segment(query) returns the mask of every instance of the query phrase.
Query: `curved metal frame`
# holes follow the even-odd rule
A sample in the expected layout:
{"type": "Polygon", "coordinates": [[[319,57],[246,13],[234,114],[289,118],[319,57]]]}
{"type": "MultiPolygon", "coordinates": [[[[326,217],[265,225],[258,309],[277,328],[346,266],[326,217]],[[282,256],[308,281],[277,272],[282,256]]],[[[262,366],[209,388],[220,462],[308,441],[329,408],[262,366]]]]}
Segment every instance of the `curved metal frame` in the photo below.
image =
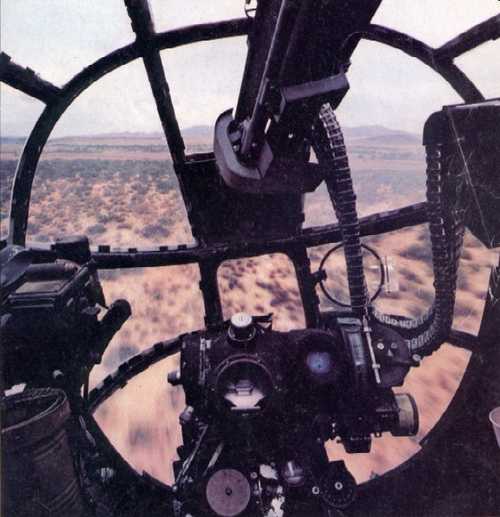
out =
{"type": "MultiPolygon", "coordinates": [[[[101,58],[72,78],[60,91],[56,96],[47,101],[47,106],[36,123],[26,143],[17,168],[12,193],[8,242],[25,246],[29,211],[29,204],[32,184],[40,156],[50,134],[60,117],[73,101],[87,88],[96,81],[117,68],[143,56],[145,51],[139,40],[101,58]]],[[[421,41],[391,29],[376,25],[370,25],[366,31],[351,34],[352,38],[359,37],[372,40],[398,49],[411,56],[415,57],[441,75],[466,102],[475,102],[484,98],[473,84],[453,62],[442,49],[433,49],[421,41]]],[[[197,42],[246,35],[250,29],[252,22],[251,18],[241,18],[221,22],[196,25],[151,35],[148,45],[156,51],[163,50],[197,42]]],[[[480,27],[487,25],[489,38],[493,38],[496,33],[491,31],[492,21],[498,23],[499,16],[484,22],[471,30],[476,36],[462,52],[454,51],[453,58],[487,40],[480,27]]],[[[470,40],[469,31],[461,37],[470,40]]],[[[348,46],[348,39],[344,44],[344,48],[348,46]]]]}
{"type": "MultiPolygon", "coordinates": [[[[366,515],[369,508],[370,515],[384,516],[419,515],[415,510],[415,505],[428,506],[443,488],[443,480],[436,486],[425,485],[436,473],[440,478],[444,453],[448,461],[456,463],[459,457],[454,458],[464,447],[471,465],[479,466],[480,462],[478,458],[475,441],[477,430],[481,429],[484,436],[481,446],[500,458],[492,431],[488,436],[489,424],[487,414],[495,401],[495,396],[500,396],[500,379],[497,374],[497,366],[500,362],[500,348],[485,338],[484,347],[475,350],[465,372],[463,379],[448,408],[433,428],[420,444],[422,449],[400,465],[378,477],[361,484],[359,496],[352,506],[344,511],[346,515],[366,515]],[[416,501],[413,496],[423,487],[429,494],[426,501],[416,501]],[[405,476],[408,482],[403,485],[394,481],[400,476],[405,476]],[[401,512],[402,507],[406,508],[408,513],[401,512]],[[472,407],[473,401],[480,401],[472,407]]],[[[159,361],[175,353],[182,343],[182,335],[169,341],[158,343],[124,363],[89,393],[87,421],[92,422],[98,438],[103,440],[107,454],[116,455],[114,463],[126,467],[126,473],[135,473],[130,466],[110,443],[90,415],[104,402],[118,390],[126,386],[131,379],[159,361]]],[[[475,473],[473,468],[471,472],[457,471],[461,485],[472,482],[470,478],[475,473]]],[[[142,479],[137,473],[132,476],[137,481],[142,479]]],[[[497,498],[500,505],[500,493],[497,498]]]]}
{"type": "MultiPolygon", "coordinates": [[[[318,270],[321,279],[319,284],[322,291],[329,300],[336,305],[346,308],[351,308],[350,304],[342,302],[334,298],[328,291],[325,285],[326,276],[326,272],[324,272],[324,266],[329,257],[338,250],[343,247],[343,243],[342,243],[332,248],[326,253],[322,259],[318,270]]],[[[370,253],[378,261],[379,265],[380,279],[376,290],[370,299],[370,303],[376,300],[380,293],[384,284],[386,275],[382,259],[376,251],[371,247],[362,243],[361,247],[370,253]]]]}
{"type": "MultiPolygon", "coordinates": [[[[155,34],[151,26],[146,46],[139,33],[141,28],[134,28],[138,37],[136,42],[110,53],[83,70],[60,89],[36,80],[30,83],[23,71],[9,61],[4,67],[2,77],[4,81],[46,102],[47,106],[35,125],[27,141],[17,168],[12,194],[9,243],[25,245],[32,182],[41,153],[53,128],[66,109],[86,88],[111,71],[140,57],[146,58],[145,54],[196,42],[248,34],[252,21],[249,17],[210,24],[203,24],[155,34]],[[10,74],[21,78],[5,80],[10,74]]],[[[361,486],[362,499],[346,512],[353,515],[363,515],[367,504],[388,498],[392,508],[398,508],[397,500],[411,509],[411,495],[415,487],[410,485],[399,494],[394,494],[393,479],[402,473],[414,481],[424,480],[430,466],[437,466],[434,451],[446,444],[447,432],[456,425],[457,417],[465,413],[465,427],[472,425],[479,413],[468,413],[466,404],[484,394],[485,387],[498,382],[497,372],[492,366],[500,361],[498,347],[486,346],[474,352],[461,385],[450,405],[425,441],[424,449],[394,470],[361,486]]],[[[418,59],[441,75],[466,102],[483,100],[481,93],[453,62],[454,58],[490,39],[496,39],[500,34],[500,15],[482,23],[437,49],[433,49],[416,39],[393,30],[373,24],[365,30],[351,35],[388,45],[418,59]]],[[[214,258],[215,248],[196,246],[182,246],[172,250],[167,247],[146,251],[110,252],[110,247],[101,247],[92,255],[100,268],[158,266],[202,261],[204,256],[214,258]]],[[[179,340],[159,344],[146,353],[133,358],[119,368],[120,375],[114,373],[104,381],[102,387],[91,393],[91,404],[93,408],[114,392],[116,388],[158,360],[176,352],[179,340]]],[[[366,218],[361,222],[366,235],[385,232],[426,221],[425,202],[386,214],[377,214],[366,218]]],[[[217,260],[282,250],[287,243],[284,239],[268,242],[265,246],[254,243],[236,246],[229,245],[217,250],[217,260]]],[[[305,230],[301,236],[291,237],[290,242],[299,240],[307,247],[340,240],[340,232],[336,224],[305,230]]],[[[381,507],[374,507],[372,514],[393,514],[383,502],[381,507]]],[[[454,454],[454,448],[447,447],[446,454],[454,454]]],[[[481,331],[478,340],[470,339],[477,344],[481,339],[481,331]]],[[[484,412],[484,400],[479,407],[484,412]]]]}
{"type": "MultiPolygon", "coordinates": [[[[24,147],[17,169],[12,192],[9,235],[8,242],[25,246],[26,233],[29,211],[29,206],[32,184],[40,156],[49,136],[60,117],[74,100],[86,89],[99,79],[121,66],[125,65],[142,56],[144,51],[137,41],[110,53],[101,58],[77,74],[60,90],[60,94],[54,99],[49,102],[37,121],[24,147]]],[[[150,45],[157,50],[163,50],[194,43],[230,37],[246,35],[252,22],[247,18],[240,18],[221,22],[195,25],[156,34],[151,38],[150,45]]]]}

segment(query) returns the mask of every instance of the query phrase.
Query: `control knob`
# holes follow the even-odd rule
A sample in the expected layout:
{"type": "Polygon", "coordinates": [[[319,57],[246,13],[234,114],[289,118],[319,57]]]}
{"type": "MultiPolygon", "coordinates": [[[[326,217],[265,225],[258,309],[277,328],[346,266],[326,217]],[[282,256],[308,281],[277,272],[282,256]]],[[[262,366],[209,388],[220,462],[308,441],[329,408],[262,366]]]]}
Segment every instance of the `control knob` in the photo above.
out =
{"type": "Polygon", "coordinates": [[[228,331],[228,336],[231,341],[236,344],[244,344],[249,342],[256,336],[256,328],[252,316],[244,312],[238,312],[231,317],[230,324],[228,331]]]}

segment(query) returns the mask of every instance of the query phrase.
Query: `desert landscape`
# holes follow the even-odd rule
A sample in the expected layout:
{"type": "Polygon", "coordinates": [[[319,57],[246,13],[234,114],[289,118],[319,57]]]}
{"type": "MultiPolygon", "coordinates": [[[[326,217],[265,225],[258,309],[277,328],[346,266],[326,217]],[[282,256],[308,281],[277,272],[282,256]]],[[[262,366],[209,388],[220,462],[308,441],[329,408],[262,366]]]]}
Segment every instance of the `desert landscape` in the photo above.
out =
{"type": "MultiPolygon", "coordinates": [[[[193,240],[168,153],[162,135],[125,133],[53,139],[45,148],[34,183],[27,240],[48,242],[59,236],[78,233],[88,235],[93,244],[109,244],[117,247],[185,243],[193,240]]],[[[102,363],[92,371],[91,382],[95,385],[125,360],[154,343],[203,326],[203,304],[198,287],[199,275],[197,266],[192,265],[138,270],[102,271],[100,275],[108,302],[124,297],[132,304],[133,316],[115,337],[105,353],[102,363]]],[[[183,408],[182,388],[172,388],[166,381],[167,372],[175,368],[176,357],[161,362],[135,379],[103,405],[97,412],[98,421],[117,448],[136,469],[145,470],[162,481],[172,482],[171,462],[180,443],[178,415],[183,408]]],[[[417,135],[375,126],[345,129],[361,216],[402,206],[425,199],[425,162],[423,148],[417,135]]],[[[371,455],[346,456],[340,444],[332,444],[328,450],[332,458],[344,458],[359,483],[395,466],[419,450],[419,442],[433,426],[445,409],[459,384],[468,361],[468,351],[445,345],[409,374],[402,390],[416,397],[421,417],[420,433],[415,438],[394,438],[389,436],[374,440],[371,455]]],[[[286,330],[305,326],[292,265],[285,256],[276,254],[226,262],[218,272],[225,317],[241,309],[253,314],[273,312],[275,329],[286,330]]],[[[376,303],[378,308],[411,316],[424,312],[432,302],[434,291],[427,226],[421,226],[364,240],[393,263],[396,290],[382,293],[376,303]]],[[[462,256],[455,313],[455,328],[477,332],[491,265],[498,259],[467,232],[462,256]]],[[[10,187],[23,142],[22,138],[2,138],[0,167],[2,235],[6,232],[10,187]]],[[[306,227],[336,221],[325,190],[322,186],[306,198],[306,227]]],[[[202,126],[188,129],[184,132],[189,153],[211,149],[211,128],[202,126]]],[[[337,296],[346,297],[346,287],[340,255],[328,264],[329,285],[337,296]]],[[[312,266],[316,270],[328,246],[309,249],[312,266]]],[[[370,288],[376,285],[377,272],[373,262],[367,261],[367,272],[370,288]]],[[[331,304],[318,290],[324,309],[331,304]]]]}

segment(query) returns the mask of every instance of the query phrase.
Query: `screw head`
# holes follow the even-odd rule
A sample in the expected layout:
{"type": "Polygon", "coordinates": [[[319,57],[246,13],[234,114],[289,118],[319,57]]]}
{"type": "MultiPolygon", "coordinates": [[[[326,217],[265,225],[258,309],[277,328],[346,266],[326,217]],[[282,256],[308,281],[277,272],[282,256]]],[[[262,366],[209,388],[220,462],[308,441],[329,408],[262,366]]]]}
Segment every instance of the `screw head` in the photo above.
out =
{"type": "Polygon", "coordinates": [[[317,486],[313,486],[312,489],[312,494],[315,495],[319,495],[320,491],[319,487],[317,486]]]}
{"type": "Polygon", "coordinates": [[[384,350],[384,348],[385,348],[383,343],[382,342],[378,342],[377,344],[377,348],[380,350],[384,350]]]}

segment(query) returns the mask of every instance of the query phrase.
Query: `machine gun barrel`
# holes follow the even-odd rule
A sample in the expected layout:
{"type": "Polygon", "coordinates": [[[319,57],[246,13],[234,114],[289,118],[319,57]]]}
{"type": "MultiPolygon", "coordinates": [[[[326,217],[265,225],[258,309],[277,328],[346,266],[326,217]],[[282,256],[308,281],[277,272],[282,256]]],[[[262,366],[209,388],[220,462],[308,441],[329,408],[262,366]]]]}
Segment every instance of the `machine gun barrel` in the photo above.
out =
{"type": "Polygon", "coordinates": [[[278,79],[282,61],[288,47],[288,37],[293,26],[297,12],[294,0],[284,0],[280,8],[276,26],[266,59],[264,71],[261,78],[257,99],[254,106],[252,115],[249,122],[242,140],[242,144],[241,155],[249,159],[253,149],[258,149],[262,143],[265,128],[267,120],[266,115],[267,111],[266,102],[274,81],[278,79]]]}
{"type": "MultiPolygon", "coordinates": [[[[299,17],[303,13],[307,24],[303,24],[297,19],[296,27],[297,31],[293,34],[285,34],[286,43],[288,47],[283,64],[280,70],[280,78],[286,85],[309,81],[311,72],[316,80],[324,71],[323,77],[330,74],[334,59],[347,37],[351,34],[367,27],[381,3],[381,0],[350,0],[345,2],[332,2],[327,6],[322,8],[322,2],[315,1],[307,2],[300,6],[299,17]],[[319,47],[325,55],[325,59],[317,59],[313,62],[304,58],[310,50],[317,50],[319,47]]],[[[253,31],[249,35],[249,49],[234,120],[240,122],[251,116],[258,101],[261,82],[266,73],[267,51],[273,39],[278,18],[281,11],[282,0],[269,0],[258,4],[253,31]]],[[[352,38],[344,55],[348,58],[356,48],[359,38],[352,38]]]]}

